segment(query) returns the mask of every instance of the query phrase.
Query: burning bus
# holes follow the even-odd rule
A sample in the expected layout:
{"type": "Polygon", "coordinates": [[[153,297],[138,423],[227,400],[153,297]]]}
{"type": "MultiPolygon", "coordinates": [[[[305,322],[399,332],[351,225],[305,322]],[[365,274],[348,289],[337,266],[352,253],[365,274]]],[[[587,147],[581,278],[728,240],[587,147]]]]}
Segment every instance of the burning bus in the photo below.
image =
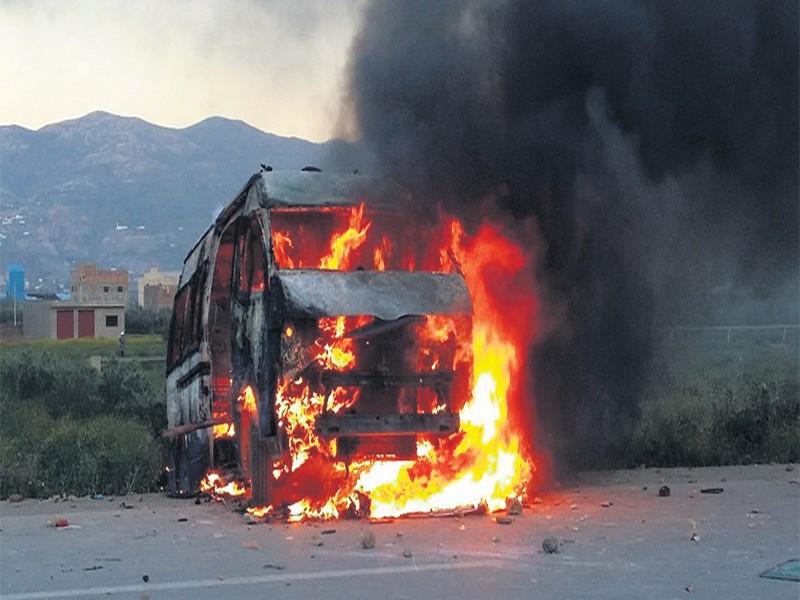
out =
{"type": "MultiPolygon", "coordinates": [[[[469,396],[472,361],[470,351],[472,301],[462,274],[434,269],[441,257],[423,242],[425,225],[410,216],[409,194],[391,180],[357,175],[333,175],[307,169],[300,172],[267,171],[254,175],[187,255],[180,279],[168,344],[167,405],[170,444],[170,491],[180,496],[194,493],[208,471],[227,473],[225,481],[249,482],[253,504],[275,505],[312,481],[335,481],[336,474],[366,460],[413,461],[422,446],[459,431],[459,411],[469,396]],[[405,244],[401,253],[392,246],[399,242],[405,244]]],[[[247,484],[236,483],[234,489],[244,490],[247,484]]]]}

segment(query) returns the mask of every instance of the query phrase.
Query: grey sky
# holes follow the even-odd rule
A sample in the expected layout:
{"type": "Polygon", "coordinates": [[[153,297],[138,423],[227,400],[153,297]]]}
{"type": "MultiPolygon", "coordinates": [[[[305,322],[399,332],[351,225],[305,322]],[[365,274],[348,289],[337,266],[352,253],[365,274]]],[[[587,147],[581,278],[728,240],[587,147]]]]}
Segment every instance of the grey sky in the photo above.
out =
{"type": "Polygon", "coordinates": [[[270,132],[324,141],[334,134],[343,87],[348,47],[357,25],[364,0],[260,0],[151,1],[49,0],[0,0],[0,78],[5,88],[0,97],[0,124],[16,123],[31,128],[98,110],[136,116],[162,125],[182,127],[214,114],[241,119],[270,132]]]}

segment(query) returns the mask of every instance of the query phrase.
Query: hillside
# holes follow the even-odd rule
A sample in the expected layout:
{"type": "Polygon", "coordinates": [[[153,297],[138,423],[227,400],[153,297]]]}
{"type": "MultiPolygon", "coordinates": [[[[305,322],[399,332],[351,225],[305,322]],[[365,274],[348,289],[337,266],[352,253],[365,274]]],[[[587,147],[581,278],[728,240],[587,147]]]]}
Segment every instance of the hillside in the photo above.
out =
{"type": "Polygon", "coordinates": [[[135,118],[95,111],[81,118],[52,124],[35,131],[12,125],[0,127],[0,267],[16,261],[26,266],[28,280],[46,290],[66,278],[75,262],[92,261],[140,272],[154,262],[169,270],[179,267],[187,251],[220,208],[229,201],[262,162],[278,168],[298,169],[307,164],[325,164],[326,145],[266,133],[243,122],[214,116],[181,130],[163,127],[135,118]]]}

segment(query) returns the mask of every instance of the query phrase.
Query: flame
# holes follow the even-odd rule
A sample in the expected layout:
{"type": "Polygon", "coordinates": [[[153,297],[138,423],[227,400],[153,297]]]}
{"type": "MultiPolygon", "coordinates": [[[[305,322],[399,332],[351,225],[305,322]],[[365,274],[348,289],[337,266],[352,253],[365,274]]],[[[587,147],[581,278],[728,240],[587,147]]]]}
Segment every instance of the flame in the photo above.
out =
{"type": "MultiPolygon", "coordinates": [[[[472,385],[465,385],[457,407],[461,430],[447,437],[417,436],[415,452],[410,455],[377,454],[368,458],[354,457],[346,466],[337,453],[339,440],[320,438],[314,426],[322,413],[344,414],[359,402],[361,388],[335,386],[324,390],[304,376],[295,374],[278,378],[275,400],[276,423],[287,441],[288,452],[275,460],[271,473],[278,485],[270,506],[248,508],[253,516],[267,516],[277,510],[289,520],[337,518],[350,511],[379,518],[481,505],[492,511],[504,508],[509,498],[522,498],[536,471],[526,439],[510,406],[522,399],[527,350],[535,330],[536,299],[528,277],[531,257],[497,227],[486,223],[469,236],[458,219],[448,219],[436,226],[435,244],[418,253],[397,253],[388,235],[369,235],[376,230],[361,205],[348,211],[346,224],[326,237],[316,261],[303,231],[273,230],[273,248],[280,268],[352,269],[367,253],[375,270],[421,268],[462,273],[470,291],[474,309],[470,339],[462,340],[454,318],[430,314],[415,328],[418,351],[415,368],[421,372],[453,371],[467,360],[472,362],[472,385]],[[292,243],[295,235],[301,236],[301,243],[292,243]]],[[[371,323],[372,316],[319,318],[316,338],[309,346],[309,359],[325,372],[354,371],[359,359],[353,338],[345,334],[371,323]]],[[[416,397],[418,411],[436,415],[448,409],[429,389],[427,397],[421,388],[416,397]]],[[[255,414],[256,400],[249,386],[240,395],[241,410],[255,414]]],[[[282,334],[293,341],[307,335],[288,325],[282,334]]]]}
{"type": "Polygon", "coordinates": [[[234,438],[236,434],[235,429],[234,423],[223,423],[214,425],[212,430],[214,439],[234,438]]]}
{"type": "Polygon", "coordinates": [[[234,480],[227,483],[222,475],[217,471],[210,471],[200,483],[200,490],[205,493],[210,493],[217,497],[222,497],[224,496],[231,497],[244,496],[247,492],[247,487],[234,480]]]}

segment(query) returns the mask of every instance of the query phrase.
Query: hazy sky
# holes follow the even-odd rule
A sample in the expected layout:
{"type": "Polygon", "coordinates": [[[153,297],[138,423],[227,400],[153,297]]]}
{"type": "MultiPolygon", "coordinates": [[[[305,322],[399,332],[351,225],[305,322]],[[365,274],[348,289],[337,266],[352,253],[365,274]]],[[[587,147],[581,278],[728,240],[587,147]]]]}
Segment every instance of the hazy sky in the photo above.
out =
{"type": "Polygon", "coordinates": [[[166,126],[183,127],[214,114],[243,120],[266,131],[320,141],[334,135],[349,44],[357,26],[364,0],[205,0],[191,1],[123,0],[0,0],[0,78],[4,89],[0,97],[0,124],[14,123],[31,128],[98,110],[139,117],[166,126]]]}

